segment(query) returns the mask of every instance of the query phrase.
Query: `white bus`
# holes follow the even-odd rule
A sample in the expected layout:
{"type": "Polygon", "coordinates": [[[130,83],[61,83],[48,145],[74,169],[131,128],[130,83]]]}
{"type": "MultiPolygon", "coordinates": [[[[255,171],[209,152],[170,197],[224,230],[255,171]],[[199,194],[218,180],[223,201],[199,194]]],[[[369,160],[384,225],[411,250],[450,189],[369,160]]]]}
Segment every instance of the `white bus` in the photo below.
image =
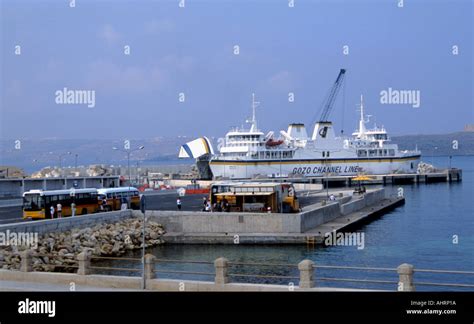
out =
{"type": "Polygon", "coordinates": [[[109,211],[120,210],[122,203],[128,203],[129,200],[131,209],[140,209],[140,195],[138,189],[134,187],[119,187],[117,188],[108,188],[98,189],[98,198],[101,205],[100,209],[104,211],[109,211]]]}

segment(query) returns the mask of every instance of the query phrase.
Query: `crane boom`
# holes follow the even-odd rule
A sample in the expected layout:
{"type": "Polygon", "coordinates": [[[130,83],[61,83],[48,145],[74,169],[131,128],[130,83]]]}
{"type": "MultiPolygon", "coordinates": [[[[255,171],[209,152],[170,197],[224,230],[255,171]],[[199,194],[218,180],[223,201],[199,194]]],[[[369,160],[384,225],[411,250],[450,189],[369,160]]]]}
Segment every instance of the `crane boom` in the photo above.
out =
{"type": "Polygon", "coordinates": [[[327,100],[325,104],[324,105],[321,116],[319,121],[322,122],[327,122],[328,120],[329,115],[333,106],[338,93],[341,87],[345,75],[346,69],[340,69],[339,75],[338,76],[334,84],[331,89],[327,100]]]}

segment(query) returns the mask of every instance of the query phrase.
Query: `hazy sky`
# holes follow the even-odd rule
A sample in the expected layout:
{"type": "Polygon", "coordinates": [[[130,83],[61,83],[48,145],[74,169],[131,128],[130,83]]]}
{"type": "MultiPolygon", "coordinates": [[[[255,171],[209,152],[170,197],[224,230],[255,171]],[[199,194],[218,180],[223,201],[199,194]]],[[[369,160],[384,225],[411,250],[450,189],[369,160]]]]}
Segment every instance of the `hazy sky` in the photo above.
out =
{"type": "Polygon", "coordinates": [[[473,123],[473,1],[405,0],[403,8],[397,7],[400,0],[348,1],[295,0],[294,8],[288,7],[288,0],[242,1],[186,0],[184,9],[178,6],[179,1],[95,1],[77,0],[73,9],[68,1],[11,1],[1,0],[1,136],[8,139],[37,138],[150,138],[160,136],[223,136],[230,126],[241,125],[250,114],[251,93],[255,92],[261,106],[258,110],[259,125],[264,131],[285,129],[289,122],[312,122],[341,67],[348,68],[345,86],[341,91],[332,115],[337,131],[341,127],[343,107],[345,103],[344,126],[347,134],[357,126],[356,106],[362,93],[365,97],[367,113],[375,115],[378,124],[384,124],[391,134],[443,133],[461,130],[465,124],[473,123]],[[380,92],[389,89],[420,91],[420,108],[411,105],[380,104],[380,92]],[[56,90],[95,90],[95,106],[56,104],[56,90]],[[288,102],[288,92],[294,92],[295,102],[288,102]],[[178,102],[181,91],[185,96],[185,102],[178,102]],[[17,46],[21,46],[21,55],[14,55],[17,46]],[[349,55],[342,53],[345,45],[349,47],[349,55]],[[130,46],[130,55],[124,54],[125,46],[130,46]],[[457,46],[458,55],[453,55],[453,46],[457,46]],[[234,53],[237,44],[240,54],[234,53]]]}

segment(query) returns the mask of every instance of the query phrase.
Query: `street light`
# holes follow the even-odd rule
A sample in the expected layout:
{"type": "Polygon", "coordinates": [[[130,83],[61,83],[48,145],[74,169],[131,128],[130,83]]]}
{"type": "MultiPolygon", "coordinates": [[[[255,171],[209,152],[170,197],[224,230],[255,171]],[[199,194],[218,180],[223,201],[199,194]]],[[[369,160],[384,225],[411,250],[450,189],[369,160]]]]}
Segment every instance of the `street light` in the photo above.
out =
{"type": "MultiPolygon", "coordinates": [[[[143,201],[141,197],[140,206],[140,207],[143,213],[143,219],[142,234],[143,238],[142,245],[142,289],[145,289],[145,280],[146,282],[145,273],[145,247],[146,237],[145,233],[146,223],[144,202],[144,198],[143,196],[143,201]]],[[[136,151],[143,150],[144,146],[143,145],[138,147],[138,148],[133,150],[129,149],[122,150],[117,148],[118,147],[113,147],[113,150],[124,152],[127,154],[128,165],[129,181],[129,198],[127,202],[129,210],[131,208],[130,203],[131,198],[130,195],[131,174],[130,163],[130,157],[131,153],[136,151]]]]}
{"type": "Polygon", "coordinates": [[[66,177],[65,174],[64,170],[63,172],[62,169],[62,162],[63,156],[70,155],[71,155],[71,152],[65,152],[67,153],[60,154],[58,155],[59,161],[59,167],[60,171],[62,171],[63,177],[66,177]]]}
{"type": "Polygon", "coordinates": [[[70,152],[65,152],[67,153],[60,154],[58,155],[59,163],[59,167],[61,170],[62,166],[62,158],[67,155],[69,155],[72,153],[70,152]]]}
{"type": "Polygon", "coordinates": [[[75,153],[75,171],[77,174],[77,167],[78,155],[79,154],[75,153]]]}
{"type": "MultiPolygon", "coordinates": [[[[144,148],[143,144],[142,146],[140,146],[136,149],[128,149],[122,150],[116,147],[114,147],[111,149],[123,152],[127,154],[128,167],[129,181],[129,190],[130,192],[131,177],[130,158],[131,153],[136,151],[143,150],[144,148]]],[[[130,199],[128,199],[127,203],[129,210],[130,208],[130,199]]]]}

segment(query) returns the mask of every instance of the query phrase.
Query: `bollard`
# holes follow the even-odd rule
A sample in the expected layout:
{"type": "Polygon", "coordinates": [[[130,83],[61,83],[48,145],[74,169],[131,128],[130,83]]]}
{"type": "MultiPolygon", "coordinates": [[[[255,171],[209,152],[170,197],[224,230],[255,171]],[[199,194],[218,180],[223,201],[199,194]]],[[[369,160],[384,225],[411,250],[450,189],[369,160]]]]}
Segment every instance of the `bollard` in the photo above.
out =
{"type": "Polygon", "coordinates": [[[154,273],[155,261],[156,257],[154,255],[150,254],[146,254],[145,257],[145,279],[147,280],[156,278],[155,277],[155,271],[154,273]]]}
{"type": "Polygon", "coordinates": [[[298,264],[298,268],[300,272],[300,276],[299,287],[302,288],[313,288],[315,285],[313,278],[314,272],[314,262],[310,260],[303,260],[298,264]]]}
{"type": "Polygon", "coordinates": [[[77,255],[78,265],[78,269],[77,274],[80,275],[87,275],[91,273],[90,264],[91,257],[89,252],[85,251],[84,251],[77,255]]]}
{"type": "Polygon", "coordinates": [[[229,283],[228,270],[228,260],[225,258],[221,257],[221,258],[216,259],[214,263],[215,269],[215,284],[224,284],[229,283]]]}
{"type": "Polygon", "coordinates": [[[398,266],[397,271],[399,275],[399,278],[398,291],[415,291],[415,287],[413,283],[413,277],[414,269],[413,265],[405,263],[398,266]]]}
{"type": "Polygon", "coordinates": [[[32,262],[31,251],[29,250],[25,250],[20,253],[21,259],[20,271],[25,272],[30,272],[33,270],[32,266],[32,262]]]}

